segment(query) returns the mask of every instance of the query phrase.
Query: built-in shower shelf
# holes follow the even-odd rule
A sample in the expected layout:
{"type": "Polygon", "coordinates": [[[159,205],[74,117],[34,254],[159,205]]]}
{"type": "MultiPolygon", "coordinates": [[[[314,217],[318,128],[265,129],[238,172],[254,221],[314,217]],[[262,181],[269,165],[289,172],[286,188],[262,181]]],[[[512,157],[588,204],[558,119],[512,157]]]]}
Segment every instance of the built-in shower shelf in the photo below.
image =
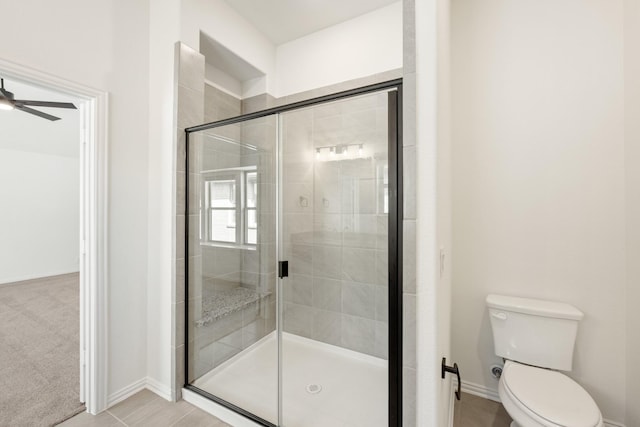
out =
{"type": "Polygon", "coordinates": [[[203,298],[202,307],[202,317],[195,321],[196,327],[204,327],[232,313],[240,311],[259,301],[264,298],[268,297],[269,294],[262,294],[256,291],[242,287],[238,287],[226,290],[220,290],[210,295],[203,298]]]}

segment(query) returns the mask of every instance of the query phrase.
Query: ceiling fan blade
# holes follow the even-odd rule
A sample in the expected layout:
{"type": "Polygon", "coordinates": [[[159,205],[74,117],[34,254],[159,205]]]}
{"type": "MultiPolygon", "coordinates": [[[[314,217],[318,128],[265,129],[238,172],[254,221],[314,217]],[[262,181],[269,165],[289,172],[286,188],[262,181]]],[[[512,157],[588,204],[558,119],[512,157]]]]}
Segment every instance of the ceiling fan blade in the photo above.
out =
{"type": "Polygon", "coordinates": [[[16,105],[15,108],[21,111],[35,115],[51,121],[55,121],[60,120],[60,118],[52,115],[29,108],[24,106],[18,105],[16,105]]]}
{"type": "Polygon", "coordinates": [[[25,106],[32,106],[49,107],[58,108],[77,109],[73,103],[57,102],[38,101],[26,100],[15,100],[16,105],[25,106]]]}

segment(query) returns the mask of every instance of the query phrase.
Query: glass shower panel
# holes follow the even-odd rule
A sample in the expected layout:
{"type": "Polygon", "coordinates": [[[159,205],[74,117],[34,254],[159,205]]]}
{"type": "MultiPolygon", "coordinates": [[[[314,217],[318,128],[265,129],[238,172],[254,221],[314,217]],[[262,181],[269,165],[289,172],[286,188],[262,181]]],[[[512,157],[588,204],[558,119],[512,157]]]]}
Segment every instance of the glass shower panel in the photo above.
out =
{"type": "Polygon", "coordinates": [[[191,134],[189,145],[189,226],[188,326],[188,383],[220,400],[231,404],[270,423],[277,424],[278,394],[278,351],[276,331],[276,116],[268,116],[191,134]]]}
{"type": "Polygon", "coordinates": [[[283,258],[289,261],[289,277],[280,280],[283,288],[282,369],[282,425],[288,427],[325,426],[388,426],[388,172],[388,91],[383,91],[281,113],[281,204],[282,220],[281,247],[283,258]]]}

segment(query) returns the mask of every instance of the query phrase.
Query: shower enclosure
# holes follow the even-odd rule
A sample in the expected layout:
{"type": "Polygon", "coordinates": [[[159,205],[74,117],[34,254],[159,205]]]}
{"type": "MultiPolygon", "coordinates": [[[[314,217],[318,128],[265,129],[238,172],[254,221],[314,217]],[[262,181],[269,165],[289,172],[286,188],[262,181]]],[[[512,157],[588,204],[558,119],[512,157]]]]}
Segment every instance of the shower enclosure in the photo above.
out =
{"type": "Polygon", "coordinates": [[[185,387],[261,425],[295,427],[318,426],[400,426],[402,378],[401,187],[401,79],[202,125],[187,129],[186,269],[185,387]]]}

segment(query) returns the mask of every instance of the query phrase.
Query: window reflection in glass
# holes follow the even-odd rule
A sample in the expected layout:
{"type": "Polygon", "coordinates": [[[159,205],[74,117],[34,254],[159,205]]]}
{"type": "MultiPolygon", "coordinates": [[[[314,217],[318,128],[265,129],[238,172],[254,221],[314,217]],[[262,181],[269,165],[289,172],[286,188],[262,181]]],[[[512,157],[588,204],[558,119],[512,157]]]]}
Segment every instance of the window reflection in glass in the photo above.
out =
{"type": "Polygon", "coordinates": [[[257,176],[255,169],[242,168],[220,171],[211,171],[206,174],[204,184],[205,206],[203,223],[205,228],[205,241],[212,243],[218,242],[235,244],[240,246],[257,244],[257,199],[258,195],[257,176]]]}

